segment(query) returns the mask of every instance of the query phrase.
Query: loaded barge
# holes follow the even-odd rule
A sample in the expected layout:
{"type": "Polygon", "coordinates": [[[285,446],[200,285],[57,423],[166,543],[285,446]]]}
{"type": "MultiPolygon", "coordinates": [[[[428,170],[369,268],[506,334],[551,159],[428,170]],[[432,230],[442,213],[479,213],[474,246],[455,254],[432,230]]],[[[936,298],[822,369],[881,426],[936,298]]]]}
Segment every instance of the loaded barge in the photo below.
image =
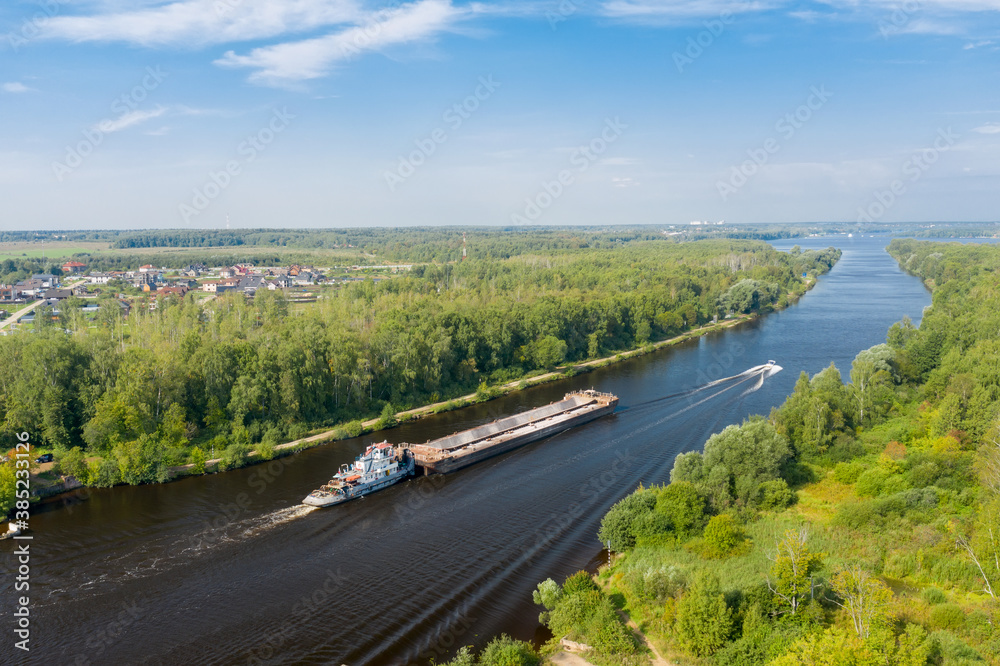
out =
{"type": "Polygon", "coordinates": [[[438,473],[449,473],[527,444],[556,434],[613,412],[619,400],[615,395],[590,390],[567,393],[563,400],[516,415],[500,419],[491,423],[421,444],[408,446],[418,467],[423,469],[425,474],[438,473]]]}
{"type": "Polygon", "coordinates": [[[403,480],[415,473],[416,467],[423,468],[424,474],[453,472],[475,463],[569,429],[613,412],[619,400],[614,395],[593,390],[570,392],[562,400],[487,424],[418,445],[404,444],[393,446],[386,442],[370,446],[351,466],[344,465],[334,478],[304,499],[303,504],[314,506],[330,506],[376,491],[403,480]]]}

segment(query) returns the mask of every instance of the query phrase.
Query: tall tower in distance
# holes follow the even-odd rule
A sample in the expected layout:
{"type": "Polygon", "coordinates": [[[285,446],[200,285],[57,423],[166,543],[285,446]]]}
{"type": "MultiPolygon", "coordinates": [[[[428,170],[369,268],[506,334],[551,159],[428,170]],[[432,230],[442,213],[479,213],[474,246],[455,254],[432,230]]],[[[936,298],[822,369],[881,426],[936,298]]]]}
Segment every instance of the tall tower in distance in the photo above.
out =
{"type": "Polygon", "coordinates": [[[463,232],[463,236],[462,253],[461,261],[465,262],[464,261],[467,257],[466,236],[465,232],[463,232]]]}

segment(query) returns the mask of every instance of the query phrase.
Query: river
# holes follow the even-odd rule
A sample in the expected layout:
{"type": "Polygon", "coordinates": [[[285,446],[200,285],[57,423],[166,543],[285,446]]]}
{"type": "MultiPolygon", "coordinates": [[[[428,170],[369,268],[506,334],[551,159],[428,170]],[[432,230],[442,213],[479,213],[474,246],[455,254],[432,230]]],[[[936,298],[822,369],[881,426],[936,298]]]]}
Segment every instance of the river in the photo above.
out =
{"type": "MultiPolygon", "coordinates": [[[[918,279],[902,273],[883,249],[887,238],[830,238],[775,242],[778,248],[838,246],[845,251],[838,265],[795,305],[762,319],[567,380],[529,389],[485,404],[423,419],[379,435],[326,445],[265,465],[157,486],[115,488],[45,505],[31,517],[31,651],[27,663],[110,664],[397,664],[447,660],[459,645],[481,644],[500,631],[529,640],[538,628],[530,591],[547,576],[559,580],[602,555],[595,534],[606,509],[638,485],[667,482],[675,454],[700,448],[710,433],[781,403],[802,371],[814,374],[834,361],[846,378],[855,353],[884,340],[887,327],[907,314],[916,322],[931,298],[918,279]],[[340,507],[309,511],[297,503],[373,440],[420,442],[560,398],[567,390],[591,387],[620,396],[618,413],[445,477],[418,478],[340,507]],[[785,369],[754,392],[697,393],[688,398],[654,401],[765,362],[772,358],[785,369]]],[[[12,603],[0,610],[8,641],[3,660],[12,661],[12,603]]],[[[13,598],[11,565],[3,583],[5,601],[13,598]]],[[[11,563],[13,543],[0,546],[11,563]]]]}

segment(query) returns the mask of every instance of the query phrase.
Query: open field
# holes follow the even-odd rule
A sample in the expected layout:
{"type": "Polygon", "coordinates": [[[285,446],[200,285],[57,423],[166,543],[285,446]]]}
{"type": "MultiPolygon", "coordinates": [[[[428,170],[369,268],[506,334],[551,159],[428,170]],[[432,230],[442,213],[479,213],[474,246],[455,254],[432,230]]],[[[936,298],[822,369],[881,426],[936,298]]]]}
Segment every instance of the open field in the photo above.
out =
{"type": "Polygon", "coordinates": [[[0,260],[24,257],[39,258],[43,256],[47,258],[60,259],[67,258],[77,253],[89,253],[107,250],[110,246],[108,242],[86,241],[71,241],[61,242],[57,241],[44,243],[26,242],[0,243],[0,260]]]}

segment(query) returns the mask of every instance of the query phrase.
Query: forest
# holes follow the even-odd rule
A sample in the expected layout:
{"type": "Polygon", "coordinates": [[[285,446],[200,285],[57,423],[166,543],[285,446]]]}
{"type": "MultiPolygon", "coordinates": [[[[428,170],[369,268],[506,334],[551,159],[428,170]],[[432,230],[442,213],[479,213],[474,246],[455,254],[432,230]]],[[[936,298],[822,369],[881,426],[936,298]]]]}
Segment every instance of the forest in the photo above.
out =
{"type": "Polygon", "coordinates": [[[648,664],[648,654],[610,609],[624,608],[661,654],[676,663],[731,664],[821,664],[835,666],[999,663],[1000,659],[1000,453],[1000,280],[1000,247],[896,239],[887,249],[905,270],[922,278],[933,291],[933,302],[916,329],[907,318],[891,327],[884,343],[858,353],[847,379],[832,365],[811,378],[803,373],[786,401],[766,417],[757,416],[712,435],[701,450],[677,455],[668,484],[639,488],[611,508],[603,518],[598,537],[617,553],[613,564],[595,577],[578,573],[561,584],[550,579],[538,585],[534,601],[544,609],[541,619],[557,637],[568,636],[593,647],[586,657],[595,664],[648,664]]]}
{"type": "Polygon", "coordinates": [[[347,283],[327,292],[315,303],[291,306],[279,292],[259,291],[251,301],[234,292],[207,302],[201,292],[156,299],[154,309],[137,300],[129,313],[111,296],[102,298],[93,325],[78,313],[79,300],[66,301],[57,320],[38,316],[35,329],[0,338],[0,442],[12,448],[16,432],[28,431],[41,448],[54,451],[60,470],[96,487],[163,481],[170,466],[191,463],[201,472],[208,452],[221,453],[223,469],[243,465],[252,449],[263,459],[273,454],[274,446],[317,428],[338,426],[344,437],[358,432],[361,419],[383,416],[388,424],[396,411],[469,393],[573,362],[640,347],[732,313],[765,312],[806,291],[805,273],[814,277],[828,270],[840,256],[837,250],[780,253],[763,242],[722,240],[682,243],[659,239],[548,252],[522,252],[508,258],[471,257],[465,262],[420,265],[389,280],[347,283]]]}

